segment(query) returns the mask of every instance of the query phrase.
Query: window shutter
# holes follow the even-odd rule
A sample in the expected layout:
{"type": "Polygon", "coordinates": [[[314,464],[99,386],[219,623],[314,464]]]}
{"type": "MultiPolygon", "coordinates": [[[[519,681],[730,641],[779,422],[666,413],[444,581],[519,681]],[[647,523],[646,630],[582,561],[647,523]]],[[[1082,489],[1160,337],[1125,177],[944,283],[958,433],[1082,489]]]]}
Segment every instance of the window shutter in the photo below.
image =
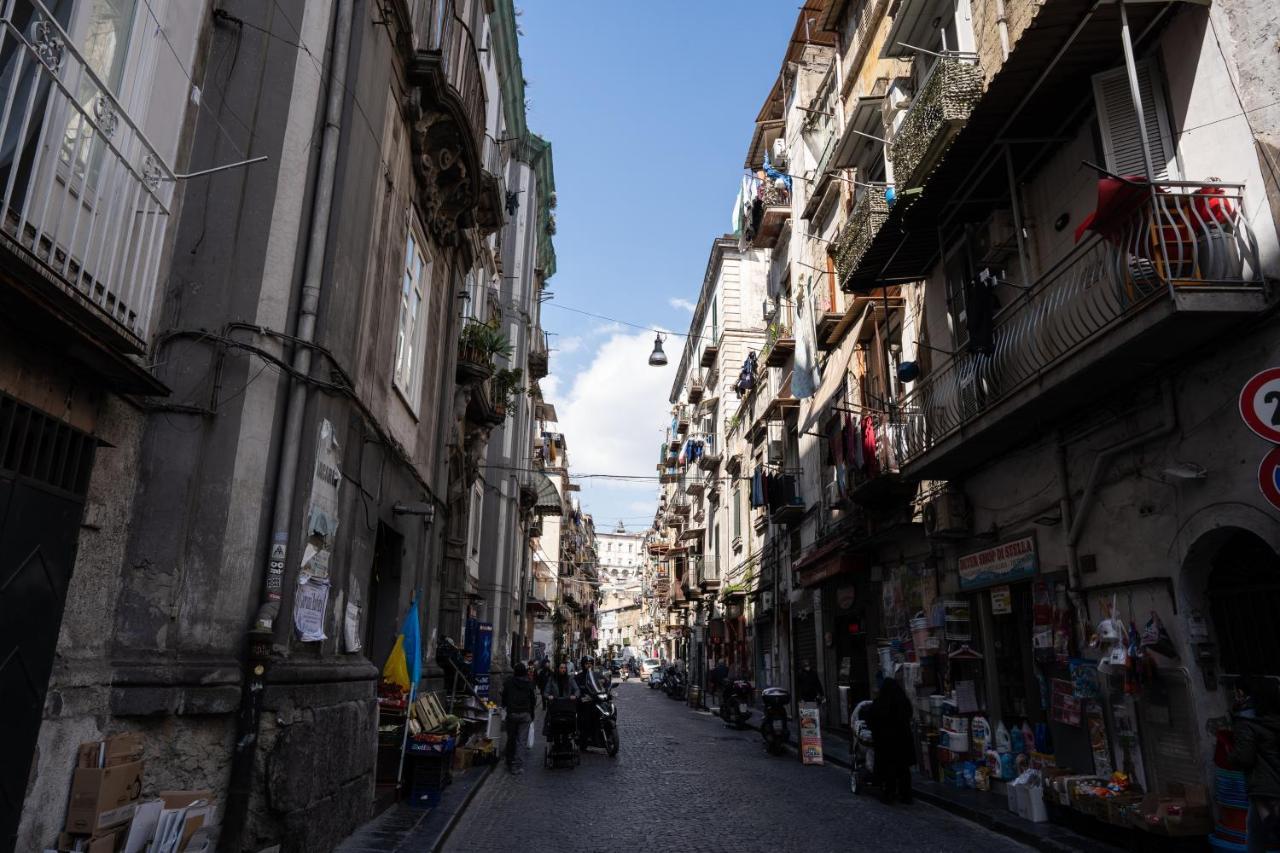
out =
{"type": "MultiPolygon", "coordinates": [[[[1138,124],[1125,66],[1093,76],[1095,99],[1107,168],[1118,175],[1146,175],[1138,124]]],[[[1156,179],[1170,179],[1175,168],[1174,149],[1161,78],[1153,60],[1148,59],[1138,63],[1136,69],[1154,175],[1156,179]]]]}

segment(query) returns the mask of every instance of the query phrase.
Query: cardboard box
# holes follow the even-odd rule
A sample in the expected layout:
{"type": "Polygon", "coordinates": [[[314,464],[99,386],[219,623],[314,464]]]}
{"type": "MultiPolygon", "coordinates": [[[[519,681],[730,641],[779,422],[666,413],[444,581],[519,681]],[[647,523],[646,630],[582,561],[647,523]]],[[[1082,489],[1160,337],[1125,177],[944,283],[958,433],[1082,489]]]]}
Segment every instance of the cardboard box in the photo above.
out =
{"type": "Polygon", "coordinates": [[[57,849],[58,853],[115,853],[124,836],[124,828],[94,838],[63,832],[59,836],[57,849]]]}
{"type": "Polygon", "coordinates": [[[125,824],[131,819],[142,789],[143,762],[138,761],[104,768],[76,768],[73,773],[70,802],[67,813],[66,831],[75,834],[102,835],[105,830],[125,824]]]}
{"type": "Polygon", "coordinates": [[[98,768],[118,766],[143,760],[143,739],[139,733],[126,733],[110,737],[102,741],[87,742],[79,745],[76,768],[98,768]]]}

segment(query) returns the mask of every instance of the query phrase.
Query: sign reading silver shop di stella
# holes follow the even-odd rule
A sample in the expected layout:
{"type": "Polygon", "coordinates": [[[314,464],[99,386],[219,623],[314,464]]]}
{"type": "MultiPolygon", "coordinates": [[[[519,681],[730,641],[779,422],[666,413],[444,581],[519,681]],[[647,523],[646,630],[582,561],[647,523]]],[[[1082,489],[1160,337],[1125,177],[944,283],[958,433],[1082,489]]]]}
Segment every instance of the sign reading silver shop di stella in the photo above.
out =
{"type": "Polygon", "coordinates": [[[1036,574],[1038,567],[1035,539],[1033,535],[1028,535],[981,550],[960,556],[958,563],[959,584],[962,590],[976,589],[1031,577],[1036,574]]]}

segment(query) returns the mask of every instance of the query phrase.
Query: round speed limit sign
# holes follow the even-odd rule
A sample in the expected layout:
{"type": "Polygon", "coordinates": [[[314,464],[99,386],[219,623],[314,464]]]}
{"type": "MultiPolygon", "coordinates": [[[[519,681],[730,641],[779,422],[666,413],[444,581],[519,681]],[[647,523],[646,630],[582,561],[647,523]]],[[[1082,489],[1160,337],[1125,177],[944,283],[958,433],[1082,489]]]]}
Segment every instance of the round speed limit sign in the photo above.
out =
{"type": "Polygon", "coordinates": [[[1263,438],[1273,443],[1280,444],[1280,367],[1273,367],[1260,372],[1250,379],[1242,389],[1239,400],[1240,415],[1250,429],[1263,438]]]}

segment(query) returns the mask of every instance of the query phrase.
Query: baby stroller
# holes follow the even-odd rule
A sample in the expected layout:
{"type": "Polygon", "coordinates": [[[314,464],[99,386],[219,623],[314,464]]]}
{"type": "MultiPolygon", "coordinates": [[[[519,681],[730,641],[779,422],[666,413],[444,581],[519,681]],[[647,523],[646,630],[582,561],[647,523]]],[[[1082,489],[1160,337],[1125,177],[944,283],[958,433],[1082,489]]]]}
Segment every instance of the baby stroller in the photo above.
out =
{"type": "Polygon", "coordinates": [[[863,700],[855,705],[851,717],[851,722],[853,737],[851,746],[850,777],[851,792],[856,794],[873,781],[874,773],[874,750],[870,726],[862,718],[862,712],[871,706],[871,700],[863,700]]]}
{"type": "Polygon", "coordinates": [[[577,706],[572,698],[564,697],[552,699],[547,709],[544,730],[546,741],[544,756],[544,767],[555,767],[565,763],[571,767],[581,762],[577,742],[577,706]]]}

